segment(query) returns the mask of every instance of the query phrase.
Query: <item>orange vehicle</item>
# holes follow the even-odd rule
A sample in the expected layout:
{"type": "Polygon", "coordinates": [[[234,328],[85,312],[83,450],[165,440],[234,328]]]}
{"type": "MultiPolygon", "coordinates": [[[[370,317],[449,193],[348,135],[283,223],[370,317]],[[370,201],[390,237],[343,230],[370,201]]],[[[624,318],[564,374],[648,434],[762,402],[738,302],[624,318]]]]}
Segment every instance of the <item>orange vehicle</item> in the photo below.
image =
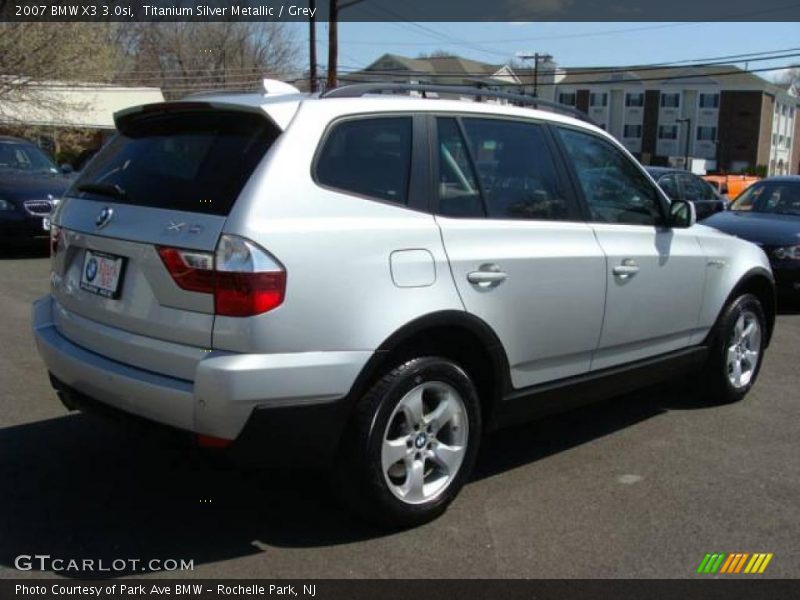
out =
{"type": "Polygon", "coordinates": [[[754,183],[761,179],[755,176],[737,175],[705,175],[701,177],[713,186],[720,195],[726,196],[732,200],[738,196],[741,192],[754,183]]]}

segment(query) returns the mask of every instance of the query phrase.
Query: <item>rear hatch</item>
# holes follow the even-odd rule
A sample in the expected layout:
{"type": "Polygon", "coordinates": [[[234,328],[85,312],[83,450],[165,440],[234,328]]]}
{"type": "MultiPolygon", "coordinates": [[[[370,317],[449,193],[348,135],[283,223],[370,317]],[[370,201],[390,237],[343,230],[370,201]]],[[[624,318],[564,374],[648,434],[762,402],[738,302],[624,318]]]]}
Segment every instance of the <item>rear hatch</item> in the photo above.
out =
{"type": "Polygon", "coordinates": [[[67,193],[54,218],[53,294],[57,302],[54,318],[62,335],[95,352],[153,371],[190,379],[194,360],[210,347],[214,314],[213,295],[179,288],[157,249],[165,247],[213,253],[227,217],[243,186],[281,131],[263,112],[193,103],[150,105],[117,118],[119,134],[93,159],[67,193]],[[185,355],[185,362],[164,360],[168,354],[185,355]]]}

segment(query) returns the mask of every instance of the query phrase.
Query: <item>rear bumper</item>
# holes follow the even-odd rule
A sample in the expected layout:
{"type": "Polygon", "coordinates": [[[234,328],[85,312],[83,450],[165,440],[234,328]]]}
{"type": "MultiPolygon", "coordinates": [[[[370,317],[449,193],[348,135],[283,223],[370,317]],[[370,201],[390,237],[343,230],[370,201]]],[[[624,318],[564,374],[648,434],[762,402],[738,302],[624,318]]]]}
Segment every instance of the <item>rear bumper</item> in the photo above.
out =
{"type": "Polygon", "coordinates": [[[62,335],[53,323],[53,299],[48,295],[34,303],[33,328],[38,350],[48,370],[62,391],[91,402],[76,402],[79,406],[104,405],[112,409],[177,429],[229,440],[236,440],[235,446],[240,448],[272,445],[277,439],[282,442],[282,454],[292,450],[302,456],[323,458],[334,449],[346,421],[349,407],[346,396],[372,352],[325,352],[212,356],[199,362],[193,381],[174,378],[133,367],[82,348],[62,335]]]}

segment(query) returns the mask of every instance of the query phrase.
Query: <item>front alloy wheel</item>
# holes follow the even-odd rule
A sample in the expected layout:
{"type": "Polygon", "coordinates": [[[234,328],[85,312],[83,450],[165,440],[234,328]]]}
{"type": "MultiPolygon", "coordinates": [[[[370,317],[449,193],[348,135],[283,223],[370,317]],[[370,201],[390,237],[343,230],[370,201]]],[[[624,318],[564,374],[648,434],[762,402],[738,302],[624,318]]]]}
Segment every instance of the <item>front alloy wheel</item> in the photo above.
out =
{"type": "Polygon", "coordinates": [[[761,327],[759,317],[751,310],[743,310],[738,316],[728,341],[727,354],[727,368],[729,383],[736,389],[742,389],[748,386],[754,378],[761,354],[761,327]]]}

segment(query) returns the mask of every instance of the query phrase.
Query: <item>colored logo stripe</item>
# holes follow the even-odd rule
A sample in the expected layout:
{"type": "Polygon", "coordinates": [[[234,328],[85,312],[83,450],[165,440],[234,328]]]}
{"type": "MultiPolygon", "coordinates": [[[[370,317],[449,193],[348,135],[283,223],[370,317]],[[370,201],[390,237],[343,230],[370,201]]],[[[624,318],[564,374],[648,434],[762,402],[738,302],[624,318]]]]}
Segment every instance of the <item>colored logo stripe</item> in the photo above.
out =
{"type": "Polygon", "coordinates": [[[710,574],[736,574],[740,573],[751,574],[759,574],[763,573],[774,555],[770,553],[732,553],[728,554],[724,553],[707,553],[696,570],[697,573],[710,574]]]}

